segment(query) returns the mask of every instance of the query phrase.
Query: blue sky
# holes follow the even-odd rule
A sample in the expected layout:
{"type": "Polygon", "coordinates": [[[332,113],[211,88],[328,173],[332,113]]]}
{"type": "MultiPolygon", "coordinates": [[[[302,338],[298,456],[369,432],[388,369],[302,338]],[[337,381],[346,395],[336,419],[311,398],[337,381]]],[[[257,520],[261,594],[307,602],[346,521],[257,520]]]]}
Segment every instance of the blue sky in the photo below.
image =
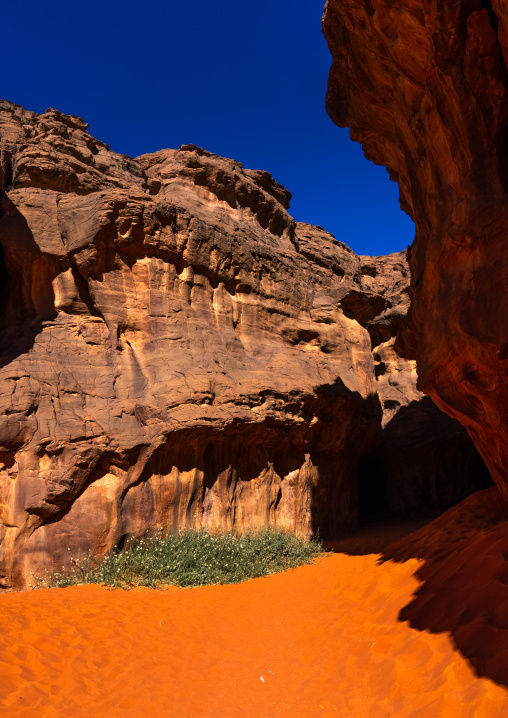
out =
{"type": "Polygon", "coordinates": [[[239,160],[247,167],[268,170],[292,192],[291,212],[297,220],[321,225],[360,254],[381,254],[401,250],[413,241],[414,225],[398,206],[398,186],[389,180],[386,170],[365,160],[360,146],[350,141],[348,132],[335,127],[323,109],[330,58],[319,24],[325,0],[193,0],[147,0],[140,2],[109,0],[72,3],[57,0],[50,3],[28,0],[19,6],[9,3],[3,8],[3,65],[0,96],[41,113],[49,106],[85,118],[93,135],[110,144],[113,149],[133,156],[191,142],[216,153],[239,160]]]}

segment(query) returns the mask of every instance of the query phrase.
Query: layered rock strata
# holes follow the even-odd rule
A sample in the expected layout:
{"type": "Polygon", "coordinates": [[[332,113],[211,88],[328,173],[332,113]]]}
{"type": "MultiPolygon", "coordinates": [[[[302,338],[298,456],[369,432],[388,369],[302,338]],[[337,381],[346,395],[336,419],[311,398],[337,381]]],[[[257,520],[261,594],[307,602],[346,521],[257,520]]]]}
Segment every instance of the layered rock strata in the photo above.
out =
{"type": "Polygon", "coordinates": [[[401,207],[416,221],[416,238],[409,256],[411,275],[411,310],[397,340],[398,352],[418,362],[418,388],[429,394],[440,407],[467,427],[502,492],[508,496],[508,313],[506,309],[506,279],[508,275],[508,194],[507,114],[508,8],[502,0],[460,0],[454,3],[370,0],[327,0],[322,26],[333,58],[327,94],[327,110],[337,125],[350,127],[352,138],[362,143],[367,158],[386,166],[392,179],[399,183],[401,207]]]}
{"type": "MultiPolygon", "coordinates": [[[[81,119],[51,110],[40,116],[4,101],[0,105],[0,230],[2,297],[0,320],[0,579],[3,587],[28,585],[30,573],[69,565],[70,556],[99,553],[145,532],[203,526],[210,531],[238,530],[270,525],[305,535],[318,529],[327,538],[350,529],[357,520],[358,489],[357,476],[361,457],[379,449],[374,459],[387,467],[386,492],[390,495],[390,481],[418,484],[417,497],[401,500],[405,512],[434,501],[424,463],[414,472],[411,450],[390,468],[396,444],[387,439],[402,406],[413,417],[422,397],[415,389],[414,363],[398,358],[393,351],[394,336],[407,308],[408,271],[404,255],[362,259],[322,229],[295,222],[288,213],[290,194],[266,172],[243,169],[242,165],[189,145],[132,159],[115,153],[90,135],[81,119]]],[[[463,473],[476,477],[474,452],[463,431],[461,450],[474,467],[452,472],[445,480],[463,493],[463,473]]],[[[422,424],[407,445],[422,445],[429,438],[422,424]]],[[[445,461],[436,460],[438,477],[445,461]]]]}

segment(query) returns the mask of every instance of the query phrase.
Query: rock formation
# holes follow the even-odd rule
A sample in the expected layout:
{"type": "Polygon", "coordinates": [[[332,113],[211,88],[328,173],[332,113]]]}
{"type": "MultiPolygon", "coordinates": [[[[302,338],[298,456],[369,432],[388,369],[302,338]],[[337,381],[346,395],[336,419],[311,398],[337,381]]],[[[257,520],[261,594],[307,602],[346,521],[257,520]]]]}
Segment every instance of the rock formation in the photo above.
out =
{"type": "Polygon", "coordinates": [[[362,143],[367,158],[387,167],[392,179],[399,183],[401,207],[416,221],[416,237],[409,256],[411,275],[411,310],[397,340],[397,349],[403,356],[417,360],[419,389],[430,395],[439,406],[466,426],[502,492],[508,497],[508,313],[506,309],[506,279],[508,275],[508,106],[507,102],[508,6],[501,0],[466,0],[420,3],[407,0],[328,0],[322,24],[333,59],[327,93],[327,110],[337,125],[351,127],[351,138],[362,143]]]}
{"type": "Polygon", "coordinates": [[[432,427],[441,413],[433,405],[422,414],[422,395],[415,390],[414,362],[398,358],[393,351],[394,336],[407,310],[408,271],[404,254],[362,259],[322,229],[294,221],[288,213],[290,194],[266,172],[243,169],[241,164],[190,145],[132,159],[115,153],[90,135],[81,119],[49,110],[41,116],[6,102],[0,103],[0,282],[0,579],[3,587],[27,585],[30,573],[69,565],[69,557],[101,552],[147,531],[203,526],[212,531],[272,525],[306,535],[318,529],[327,538],[351,528],[357,520],[358,470],[363,455],[386,473],[384,486],[393,510],[406,513],[423,508],[443,509],[466,494],[464,475],[478,481],[478,459],[465,433],[445,417],[451,448],[439,449],[432,427]],[[441,476],[454,497],[440,497],[435,485],[441,476]]]}

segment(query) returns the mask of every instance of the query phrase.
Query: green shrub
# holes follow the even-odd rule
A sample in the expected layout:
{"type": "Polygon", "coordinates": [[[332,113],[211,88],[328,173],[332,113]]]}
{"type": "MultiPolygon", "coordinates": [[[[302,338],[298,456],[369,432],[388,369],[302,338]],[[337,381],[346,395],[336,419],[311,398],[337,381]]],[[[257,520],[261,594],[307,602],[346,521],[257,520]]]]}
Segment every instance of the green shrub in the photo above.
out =
{"type": "Polygon", "coordinates": [[[99,559],[90,556],[81,562],[73,560],[73,569],[69,574],[55,573],[44,578],[34,577],[37,587],[62,587],[80,584],[104,584],[116,587],[144,586],[157,587],[170,584],[182,587],[234,583],[287,570],[310,562],[323,551],[320,539],[308,540],[270,529],[249,532],[240,536],[230,533],[211,535],[202,530],[184,530],[175,534],[158,535],[153,538],[145,538],[128,541],[122,551],[116,550],[99,559]]]}

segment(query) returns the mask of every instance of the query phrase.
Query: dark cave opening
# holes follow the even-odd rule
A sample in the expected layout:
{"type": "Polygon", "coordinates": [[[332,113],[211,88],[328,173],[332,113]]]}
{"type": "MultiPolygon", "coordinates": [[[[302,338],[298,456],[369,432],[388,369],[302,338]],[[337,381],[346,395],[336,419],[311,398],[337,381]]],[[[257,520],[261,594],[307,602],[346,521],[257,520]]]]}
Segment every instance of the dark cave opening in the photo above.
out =
{"type": "Polygon", "coordinates": [[[487,468],[470,438],[458,423],[444,415],[437,415],[433,424],[436,434],[442,437],[430,443],[414,444],[407,448],[396,442],[395,437],[381,448],[360,457],[357,475],[357,519],[360,527],[369,524],[433,520],[474,493],[494,485],[487,468]]]}
{"type": "Polygon", "coordinates": [[[124,549],[126,544],[128,540],[128,534],[122,534],[116,544],[114,549],[115,553],[120,553],[124,549]]]}
{"type": "Polygon", "coordinates": [[[380,460],[375,455],[367,454],[361,457],[358,469],[358,521],[360,525],[384,520],[392,517],[393,513],[388,504],[386,498],[386,491],[388,476],[386,469],[380,460]]]}
{"type": "Polygon", "coordinates": [[[11,279],[6,267],[4,250],[1,244],[0,246],[0,325],[6,312],[9,298],[9,289],[10,279],[11,279]]]}

